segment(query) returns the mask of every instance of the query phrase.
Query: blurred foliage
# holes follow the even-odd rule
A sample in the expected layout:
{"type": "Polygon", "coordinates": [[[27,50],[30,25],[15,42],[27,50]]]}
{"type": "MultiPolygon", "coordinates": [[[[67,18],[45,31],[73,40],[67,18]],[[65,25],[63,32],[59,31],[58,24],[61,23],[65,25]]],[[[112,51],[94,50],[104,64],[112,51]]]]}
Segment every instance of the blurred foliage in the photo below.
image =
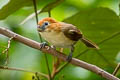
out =
{"type": "MultiPolygon", "coordinates": [[[[95,41],[97,43],[118,32],[117,37],[115,36],[102,44],[102,42],[99,47],[100,47],[100,50],[96,51],[95,50],[87,51],[89,52],[82,54],[84,55],[79,56],[79,58],[93,64],[95,64],[101,67],[110,66],[112,67],[115,62],[114,59],[115,61],[116,56],[118,53],[120,49],[119,45],[120,43],[120,30],[119,28],[120,24],[120,20],[118,16],[111,10],[107,8],[93,8],[95,9],[86,10],[82,10],[76,14],[69,18],[64,20],[66,22],[71,23],[77,26],[79,27],[77,28],[80,28],[84,35],[88,38],[95,41]],[[99,60],[99,64],[98,62],[99,60]],[[104,59],[105,58],[107,59],[104,59]]],[[[80,49],[83,53],[82,49],[83,50],[86,48],[82,48],[82,45],[81,43],[80,45],[78,45],[76,51],[75,55],[77,55],[80,53],[80,49]],[[81,47],[78,46],[80,46],[81,44],[81,47]]]]}
{"type": "MultiPolygon", "coordinates": [[[[37,6],[39,10],[41,10],[45,8],[48,12],[49,11],[49,7],[52,8],[51,13],[52,17],[53,17],[59,21],[62,21],[70,23],[76,25],[83,33],[87,38],[99,44],[100,49],[99,51],[93,50],[89,50],[85,53],[82,52],[88,48],[81,43],[77,43],[74,56],[81,54],[79,53],[83,53],[83,54],[78,57],[78,58],[87,62],[98,66],[102,68],[111,73],[112,73],[117,63],[120,62],[120,33],[120,20],[118,14],[119,16],[119,0],[66,0],[54,6],[53,5],[47,7],[47,9],[45,6],[51,3],[57,1],[55,0],[37,0],[37,6]],[[105,41],[101,43],[100,44],[101,41],[105,41]]],[[[33,0],[0,0],[0,27],[5,27],[19,34],[39,42],[39,37],[37,33],[36,26],[35,18],[29,19],[25,24],[21,25],[19,25],[23,20],[34,12],[32,1],[33,0]]],[[[9,52],[10,61],[8,65],[10,67],[22,68],[28,70],[36,71],[45,73],[47,74],[48,73],[43,53],[41,53],[41,52],[24,45],[18,42],[14,41],[12,41],[11,46],[9,52]]],[[[62,70],[55,78],[55,80],[106,80],[101,77],[91,72],[76,66],[70,64],[62,70]]],[[[34,74],[15,71],[0,70],[0,80],[32,80],[32,77],[34,74]]],[[[7,46],[7,44],[8,38],[4,37],[5,36],[0,35],[0,65],[4,65],[5,61],[5,54],[2,54],[3,49],[4,50],[3,46],[7,46]]],[[[52,64],[53,56],[49,55],[47,55],[49,63],[50,68],[52,71],[52,64]]],[[[44,13],[39,14],[39,20],[45,17],[48,17],[48,13],[44,11],[44,13]]],[[[68,50],[64,50],[64,54],[68,52],[68,50]]],[[[39,77],[43,80],[46,80],[42,77],[39,77]]]]}
{"type": "Polygon", "coordinates": [[[4,19],[5,18],[17,10],[24,6],[28,6],[32,5],[32,0],[18,0],[20,1],[14,0],[12,0],[8,1],[8,2],[5,6],[4,5],[0,11],[0,16],[1,14],[0,19],[4,19]]]}

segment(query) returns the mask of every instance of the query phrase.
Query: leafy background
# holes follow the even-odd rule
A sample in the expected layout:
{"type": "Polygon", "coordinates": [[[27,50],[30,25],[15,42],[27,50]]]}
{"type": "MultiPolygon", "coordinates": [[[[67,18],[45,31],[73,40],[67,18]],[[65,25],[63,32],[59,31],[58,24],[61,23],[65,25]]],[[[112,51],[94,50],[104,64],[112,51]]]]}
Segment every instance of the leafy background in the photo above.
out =
{"type": "MultiPolygon", "coordinates": [[[[106,70],[111,73],[113,72],[116,65],[116,64],[120,62],[120,31],[119,4],[119,0],[56,0],[58,1],[52,0],[37,0],[37,5],[38,9],[42,12],[39,15],[39,20],[44,19],[42,18],[48,17],[48,15],[47,11],[51,10],[51,13],[52,17],[59,21],[62,21],[73,24],[79,28],[87,38],[93,41],[99,45],[100,49],[99,51],[88,49],[83,43],[79,42],[76,45],[74,56],[82,60],[87,62],[98,66],[106,70]]],[[[34,12],[32,1],[33,0],[0,0],[0,27],[5,27],[19,34],[39,42],[39,37],[37,33],[36,26],[35,17],[28,17],[30,15],[34,12]],[[19,24],[25,20],[27,18],[27,21],[24,22],[24,24],[19,24]]],[[[47,70],[43,53],[15,41],[12,41],[11,46],[9,51],[10,61],[8,65],[10,67],[22,68],[28,70],[37,71],[45,73],[47,73],[47,70]]],[[[55,78],[55,80],[106,80],[101,77],[91,72],[79,67],[70,64],[62,70],[55,78]]],[[[33,74],[15,71],[0,70],[0,80],[32,80],[32,76],[33,74]]],[[[2,54],[3,48],[1,46],[7,46],[7,44],[8,38],[5,37],[1,35],[0,36],[0,65],[4,65],[5,61],[5,54],[2,54]]],[[[52,58],[54,58],[50,55],[46,55],[49,59],[49,65],[52,71],[52,58]]],[[[64,50],[64,53],[68,53],[68,50],[64,50]]],[[[117,76],[119,77],[119,72],[117,76]]],[[[46,80],[45,79],[41,77],[44,80],[46,80]]]]}

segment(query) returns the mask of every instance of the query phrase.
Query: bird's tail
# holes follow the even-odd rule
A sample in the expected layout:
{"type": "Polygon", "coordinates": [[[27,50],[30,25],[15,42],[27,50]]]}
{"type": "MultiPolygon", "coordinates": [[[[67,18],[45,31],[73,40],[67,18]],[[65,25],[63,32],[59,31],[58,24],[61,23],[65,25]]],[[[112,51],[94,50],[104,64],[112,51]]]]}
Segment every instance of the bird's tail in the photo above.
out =
{"type": "Polygon", "coordinates": [[[81,39],[80,39],[86,46],[92,48],[99,49],[99,48],[96,44],[89,40],[84,37],[81,39]]]}

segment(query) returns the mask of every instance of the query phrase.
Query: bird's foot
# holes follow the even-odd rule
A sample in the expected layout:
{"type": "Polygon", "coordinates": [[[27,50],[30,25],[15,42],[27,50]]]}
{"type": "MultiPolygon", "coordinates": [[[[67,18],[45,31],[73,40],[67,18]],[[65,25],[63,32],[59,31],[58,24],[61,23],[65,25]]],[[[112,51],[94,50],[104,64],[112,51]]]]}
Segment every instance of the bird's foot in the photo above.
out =
{"type": "Polygon", "coordinates": [[[43,47],[47,46],[49,45],[45,42],[42,42],[40,45],[40,49],[45,48],[43,47]]]}
{"type": "Polygon", "coordinates": [[[71,53],[67,56],[66,60],[69,62],[72,60],[72,53],[71,53]]]}

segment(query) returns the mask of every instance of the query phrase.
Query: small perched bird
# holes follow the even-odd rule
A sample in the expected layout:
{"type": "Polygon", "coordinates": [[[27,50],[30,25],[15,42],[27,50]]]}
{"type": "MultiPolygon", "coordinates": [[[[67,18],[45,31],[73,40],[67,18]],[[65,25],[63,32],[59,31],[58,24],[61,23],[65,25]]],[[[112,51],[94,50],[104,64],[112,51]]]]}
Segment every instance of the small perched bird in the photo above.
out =
{"type": "Polygon", "coordinates": [[[56,47],[65,48],[70,48],[71,52],[70,51],[68,58],[67,56],[67,60],[70,61],[72,58],[72,54],[74,50],[74,46],[76,43],[76,42],[80,40],[81,41],[88,47],[98,49],[100,48],[94,43],[87,39],[83,36],[82,32],[80,32],[80,30],[75,27],[77,26],[74,26],[74,25],[62,22],[59,22],[52,18],[48,18],[50,17],[46,18],[45,18],[40,21],[39,20],[38,26],[37,28],[40,34],[45,40],[51,44],[56,47]]]}

